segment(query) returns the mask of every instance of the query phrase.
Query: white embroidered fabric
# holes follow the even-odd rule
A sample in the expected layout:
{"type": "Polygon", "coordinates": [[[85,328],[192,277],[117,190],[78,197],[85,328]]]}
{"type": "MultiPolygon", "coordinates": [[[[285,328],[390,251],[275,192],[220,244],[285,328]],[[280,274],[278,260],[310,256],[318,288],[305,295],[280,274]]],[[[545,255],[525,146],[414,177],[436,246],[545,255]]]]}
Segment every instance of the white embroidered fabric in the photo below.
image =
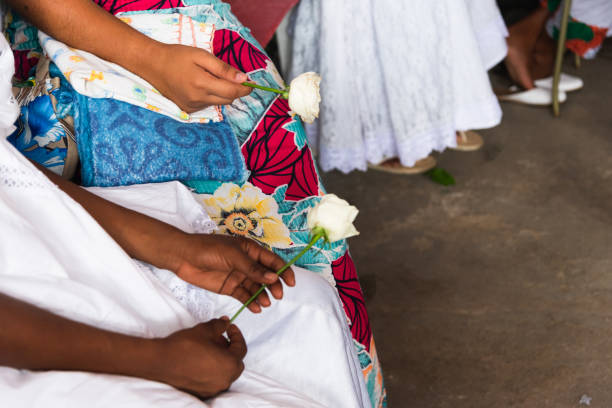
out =
{"type": "Polygon", "coordinates": [[[179,278],[175,274],[170,271],[156,268],[149,264],[139,261],[135,261],[141,271],[154,275],[172,294],[177,301],[186,308],[189,312],[197,321],[202,322],[210,320],[214,317],[214,311],[215,301],[208,295],[209,293],[186,282],[179,278]]]}
{"type": "Polygon", "coordinates": [[[88,188],[89,191],[119,205],[137,212],[142,213],[172,225],[188,233],[194,233],[209,234],[217,230],[217,225],[210,217],[199,202],[197,196],[191,192],[186,186],[179,182],[172,182],[104,188],[94,187],[88,188]]]}
{"type": "Polygon", "coordinates": [[[40,175],[29,169],[20,168],[3,164],[0,164],[0,185],[11,188],[24,189],[43,189],[54,188],[54,185],[46,179],[42,179],[40,175]]]}
{"type": "Polygon", "coordinates": [[[378,163],[392,157],[399,157],[403,165],[410,166],[434,150],[440,151],[456,145],[455,131],[488,128],[500,124],[501,110],[492,90],[485,68],[505,55],[505,28],[494,0],[414,0],[407,2],[392,0],[360,0],[348,2],[334,2],[319,0],[302,0],[296,9],[291,28],[293,43],[291,78],[305,71],[318,71],[323,78],[321,116],[317,124],[308,128],[310,143],[319,155],[319,161],[323,170],[339,169],[344,172],[367,169],[367,163],[378,163]],[[487,38],[487,43],[480,47],[478,38],[487,38]],[[486,35],[477,35],[479,29],[486,30],[486,35]]]}
{"type": "MultiPolygon", "coordinates": [[[[188,233],[210,234],[218,228],[216,224],[197,201],[196,196],[189,191],[184,185],[178,182],[152,184],[136,185],[125,187],[99,188],[88,188],[91,192],[117,204],[160,220],[177,227],[188,233]]],[[[208,296],[208,292],[195,287],[184,281],[168,270],[162,270],[140,261],[136,261],[137,266],[144,272],[154,275],[198,321],[207,321],[213,318],[214,300],[208,296]]]]}

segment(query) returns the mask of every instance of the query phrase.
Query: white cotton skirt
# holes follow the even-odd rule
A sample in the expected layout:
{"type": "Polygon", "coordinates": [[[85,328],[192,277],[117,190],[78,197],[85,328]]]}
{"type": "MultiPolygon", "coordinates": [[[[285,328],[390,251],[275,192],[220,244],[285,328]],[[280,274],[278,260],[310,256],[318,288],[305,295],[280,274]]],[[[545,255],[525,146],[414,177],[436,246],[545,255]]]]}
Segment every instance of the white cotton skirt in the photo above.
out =
{"type": "Polygon", "coordinates": [[[501,122],[501,110],[488,79],[487,70],[505,57],[507,31],[494,0],[405,0],[368,0],[344,1],[302,0],[296,11],[292,29],[293,43],[291,77],[306,71],[318,71],[323,76],[321,116],[319,122],[308,128],[311,145],[318,152],[320,165],[324,171],[335,169],[343,171],[366,170],[368,163],[379,163],[389,158],[399,157],[403,165],[410,166],[433,151],[456,146],[456,131],[494,127],[501,122]]]}
{"type": "MultiPolygon", "coordinates": [[[[218,317],[235,313],[241,305],[237,300],[191,286],[169,271],[160,270],[131,259],[82,207],[61,191],[9,144],[0,134],[0,292],[67,318],[108,330],[143,337],[163,337],[175,331],[218,317]]],[[[244,335],[249,349],[245,362],[246,370],[227,392],[213,399],[202,401],[166,385],[141,379],[92,373],[59,371],[37,372],[0,367],[0,407],[124,407],[225,408],[242,407],[265,408],[298,407],[320,408],[325,406],[362,408],[371,405],[341,302],[335,290],[320,275],[295,267],[296,288],[285,287],[284,298],[257,315],[246,311],[236,320],[244,335]]],[[[105,189],[92,187],[92,192],[119,204],[171,224],[190,233],[206,233],[216,227],[197,200],[181,183],[173,182],[105,189]]]]}

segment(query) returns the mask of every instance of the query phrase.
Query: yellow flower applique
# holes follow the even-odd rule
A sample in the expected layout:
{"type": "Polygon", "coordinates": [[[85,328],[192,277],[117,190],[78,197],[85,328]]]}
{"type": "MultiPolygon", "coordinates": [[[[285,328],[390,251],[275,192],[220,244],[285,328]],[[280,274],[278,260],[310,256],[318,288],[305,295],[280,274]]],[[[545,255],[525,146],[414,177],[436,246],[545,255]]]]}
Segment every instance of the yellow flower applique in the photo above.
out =
{"type": "Polygon", "coordinates": [[[99,80],[104,80],[104,73],[100,71],[96,71],[92,70],[90,76],[88,80],[90,81],[99,80]]]}
{"type": "Polygon", "coordinates": [[[284,224],[278,212],[278,205],[274,198],[266,195],[258,188],[248,183],[242,187],[231,183],[226,183],[217,189],[213,196],[204,200],[204,205],[209,215],[217,224],[221,232],[229,235],[240,236],[253,239],[267,247],[282,248],[289,248],[292,243],[288,229],[284,224]]]}

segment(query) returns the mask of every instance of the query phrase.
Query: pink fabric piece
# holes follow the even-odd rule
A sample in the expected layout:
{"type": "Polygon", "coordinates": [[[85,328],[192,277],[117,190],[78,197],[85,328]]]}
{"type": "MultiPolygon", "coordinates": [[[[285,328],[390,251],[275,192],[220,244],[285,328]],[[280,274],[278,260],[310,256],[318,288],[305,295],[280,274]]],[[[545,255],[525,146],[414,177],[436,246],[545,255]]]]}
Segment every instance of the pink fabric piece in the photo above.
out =
{"type": "Polygon", "coordinates": [[[185,6],[181,0],[95,0],[93,1],[114,15],[121,12],[136,11],[151,10],[172,8],[185,6]]]}
{"type": "Polygon", "coordinates": [[[243,72],[248,73],[262,69],[266,69],[269,60],[267,56],[257,48],[245,40],[235,31],[224,29],[215,31],[213,43],[213,51],[216,57],[239,70],[243,72]]]}
{"type": "Polygon", "coordinates": [[[357,275],[354,263],[347,250],[345,255],[332,263],[332,270],[338,292],[342,301],[346,313],[350,320],[350,326],[353,338],[366,347],[366,349],[369,353],[371,343],[372,333],[364,298],[357,275]]]}
{"type": "Polygon", "coordinates": [[[232,11],[243,24],[251,30],[253,35],[264,48],[267,45],[285,16],[300,0],[223,0],[231,5],[232,11]]]}

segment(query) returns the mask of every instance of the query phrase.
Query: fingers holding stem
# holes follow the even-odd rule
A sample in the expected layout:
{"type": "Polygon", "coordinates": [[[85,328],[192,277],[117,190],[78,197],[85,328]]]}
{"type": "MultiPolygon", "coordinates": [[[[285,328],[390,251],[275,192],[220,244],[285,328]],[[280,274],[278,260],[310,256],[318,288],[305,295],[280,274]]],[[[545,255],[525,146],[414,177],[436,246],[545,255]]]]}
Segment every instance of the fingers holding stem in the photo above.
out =
{"type": "MultiPolygon", "coordinates": [[[[321,231],[317,231],[307,246],[297,255],[280,269],[276,274],[279,276],[283,274],[287,270],[309,250],[321,239],[325,237],[325,233],[321,231]]],[[[257,299],[268,286],[264,284],[247,302],[242,305],[242,306],[230,320],[232,324],[245,308],[249,307],[250,304],[257,299]]]]}
{"type": "Polygon", "coordinates": [[[262,86],[255,83],[249,82],[243,82],[242,85],[253,88],[264,90],[270,92],[276,93],[281,95],[283,99],[288,99],[289,95],[289,91],[288,89],[282,90],[274,88],[262,86]]]}

